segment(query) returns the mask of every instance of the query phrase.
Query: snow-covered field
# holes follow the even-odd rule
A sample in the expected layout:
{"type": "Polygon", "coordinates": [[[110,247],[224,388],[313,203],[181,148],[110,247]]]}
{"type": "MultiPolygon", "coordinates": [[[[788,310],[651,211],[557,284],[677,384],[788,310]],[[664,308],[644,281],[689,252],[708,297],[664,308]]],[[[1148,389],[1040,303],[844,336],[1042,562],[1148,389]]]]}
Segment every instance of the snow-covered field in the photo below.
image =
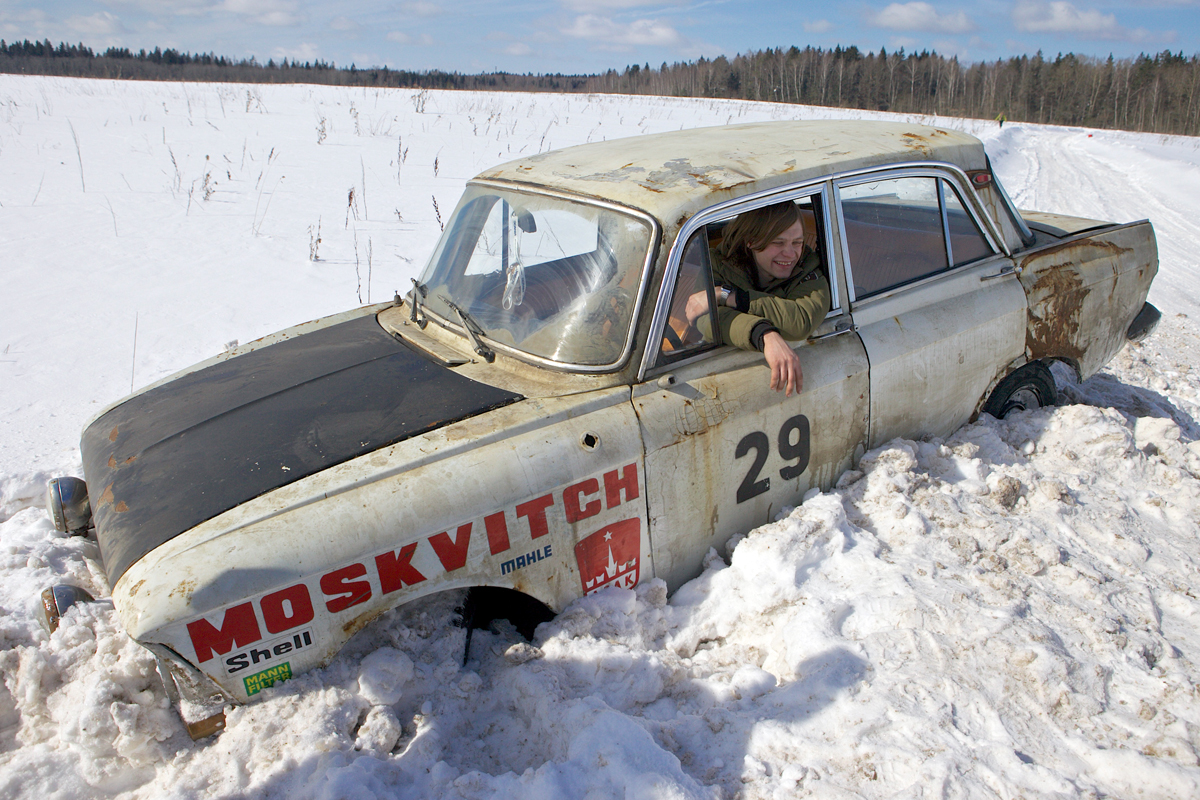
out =
{"type": "Polygon", "coordinates": [[[193,744],[168,706],[149,655],[121,633],[109,602],[77,608],[50,637],[33,620],[36,595],[51,582],[72,582],[107,595],[94,544],[55,533],[40,503],[46,477],[79,473],[78,432],[102,405],[229,345],[403,290],[420,269],[467,177],[512,156],[586,141],[733,121],[883,115],[756,103],[635,97],[446,93],[335,88],[137,83],[0,76],[0,798],[310,797],[314,798],[1067,797],[1178,798],[1200,796],[1200,372],[1200,139],[937,119],[981,136],[1017,205],[1123,222],[1148,216],[1156,225],[1163,264],[1150,298],[1165,312],[1158,334],[1082,385],[1062,385],[1062,407],[968,425],[945,441],[896,441],[867,455],[838,487],[739,540],[671,599],[657,582],[585,598],[540,630],[532,648],[505,629],[476,634],[468,664],[444,626],[451,597],[399,609],[361,635],[329,667],[275,686],[258,704],[232,710],[223,735],[193,744]]]}

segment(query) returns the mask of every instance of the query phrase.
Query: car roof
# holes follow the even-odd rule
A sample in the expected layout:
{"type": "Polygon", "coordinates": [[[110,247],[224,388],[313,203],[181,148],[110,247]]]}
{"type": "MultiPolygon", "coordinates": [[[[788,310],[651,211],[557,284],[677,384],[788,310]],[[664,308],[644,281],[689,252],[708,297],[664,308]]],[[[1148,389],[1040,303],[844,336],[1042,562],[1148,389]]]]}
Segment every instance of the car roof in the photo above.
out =
{"type": "Polygon", "coordinates": [[[512,181],[605,199],[644,210],[672,227],[698,210],[727,199],[837,173],[900,162],[929,161],[951,162],[965,170],[984,169],[987,165],[982,143],[975,137],[959,131],[907,123],[852,120],[762,122],[659,133],[585,144],[528,156],[482,172],[476,179],[512,181]]]}

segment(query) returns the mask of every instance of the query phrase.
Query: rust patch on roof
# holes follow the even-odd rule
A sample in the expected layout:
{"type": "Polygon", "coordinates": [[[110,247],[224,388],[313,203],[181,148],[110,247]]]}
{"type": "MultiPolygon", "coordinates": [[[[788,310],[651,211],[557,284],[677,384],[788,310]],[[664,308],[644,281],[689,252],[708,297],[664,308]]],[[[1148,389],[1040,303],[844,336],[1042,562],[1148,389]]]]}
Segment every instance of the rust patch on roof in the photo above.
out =
{"type": "Polygon", "coordinates": [[[611,182],[621,183],[632,182],[649,191],[658,193],[681,187],[698,188],[702,187],[712,190],[725,190],[756,180],[760,177],[734,165],[715,165],[695,166],[686,158],[677,158],[666,162],[660,168],[649,171],[643,167],[627,164],[617,169],[585,175],[569,175],[557,172],[558,177],[586,181],[611,182]]]}
{"type": "Polygon", "coordinates": [[[918,151],[927,157],[932,157],[932,149],[926,137],[912,132],[908,132],[901,135],[905,146],[918,151]]]}

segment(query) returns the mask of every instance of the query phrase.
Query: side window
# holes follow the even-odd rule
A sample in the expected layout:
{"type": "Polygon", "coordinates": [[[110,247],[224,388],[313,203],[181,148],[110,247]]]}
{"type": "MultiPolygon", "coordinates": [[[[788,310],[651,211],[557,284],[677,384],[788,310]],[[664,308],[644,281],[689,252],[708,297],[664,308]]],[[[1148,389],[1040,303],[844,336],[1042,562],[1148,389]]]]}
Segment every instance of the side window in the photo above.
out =
{"type": "Polygon", "coordinates": [[[959,266],[992,255],[994,251],[967,211],[956,191],[948,182],[942,181],[948,232],[953,266],[959,266]]]}
{"type": "MultiPolygon", "coordinates": [[[[730,225],[742,215],[734,213],[728,217],[714,220],[691,235],[684,248],[655,366],[661,366],[719,345],[720,332],[715,313],[714,259],[721,259],[720,253],[726,251],[725,240],[730,230],[736,230],[736,225],[730,225]]],[[[826,264],[823,254],[824,231],[819,192],[798,198],[782,200],[777,204],[794,203],[805,230],[804,245],[800,259],[812,250],[826,264]]],[[[752,214],[765,207],[760,205],[742,213],[752,214]]],[[[723,275],[719,260],[716,275],[723,275]]],[[[834,308],[838,307],[835,288],[834,308]]],[[[725,269],[733,268],[726,264],[725,269]]]]}
{"type": "Polygon", "coordinates": [[[947,269],[949,267],[936,178],[910,178],[883,180],[841,188],[842,210],[851,271],[856,297],[860,299],[947,269]]]}
{"type": "Polygon", "coordinates": [[[662,365],[686,357],[715,345],[716,327],[712,310],[714,298],[707,227],[703,227],[692,234],[684,250],[656,365],[662,365]],[[689,300],[692,304],[692,319],[689,320],[688,308],[689,300]],[[696,316],[698,307],[704,310],[696,316]]]}
{"type": "Polygon", "coordinates": [[[995,252],[970,215],[954,187],[947,181],[931,177],[905,177],[841,187],[842,211],[851,272],[857,298],[861,299],[991,255],[995,252]]]}

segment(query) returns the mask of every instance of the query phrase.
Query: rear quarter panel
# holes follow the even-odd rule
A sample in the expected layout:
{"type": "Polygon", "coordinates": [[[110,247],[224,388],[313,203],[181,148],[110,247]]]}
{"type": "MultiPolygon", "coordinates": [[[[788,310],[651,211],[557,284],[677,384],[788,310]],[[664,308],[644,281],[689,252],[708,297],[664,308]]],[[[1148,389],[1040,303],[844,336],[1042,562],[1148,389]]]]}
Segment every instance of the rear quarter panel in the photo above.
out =
{"type": "Polygon", "coordinates": [[[1027,359],[1062,359],[1075,366],[1081,379],[1088,378],[1110,360],[1125,345],[1127,328],[1142,306],[1158,267],[1158,252],[1152,224],[1145,220],[1074,235],[1015,255],[1022,284],[1028,299],[1028,324],[1026,336],[1027,359]]]}

